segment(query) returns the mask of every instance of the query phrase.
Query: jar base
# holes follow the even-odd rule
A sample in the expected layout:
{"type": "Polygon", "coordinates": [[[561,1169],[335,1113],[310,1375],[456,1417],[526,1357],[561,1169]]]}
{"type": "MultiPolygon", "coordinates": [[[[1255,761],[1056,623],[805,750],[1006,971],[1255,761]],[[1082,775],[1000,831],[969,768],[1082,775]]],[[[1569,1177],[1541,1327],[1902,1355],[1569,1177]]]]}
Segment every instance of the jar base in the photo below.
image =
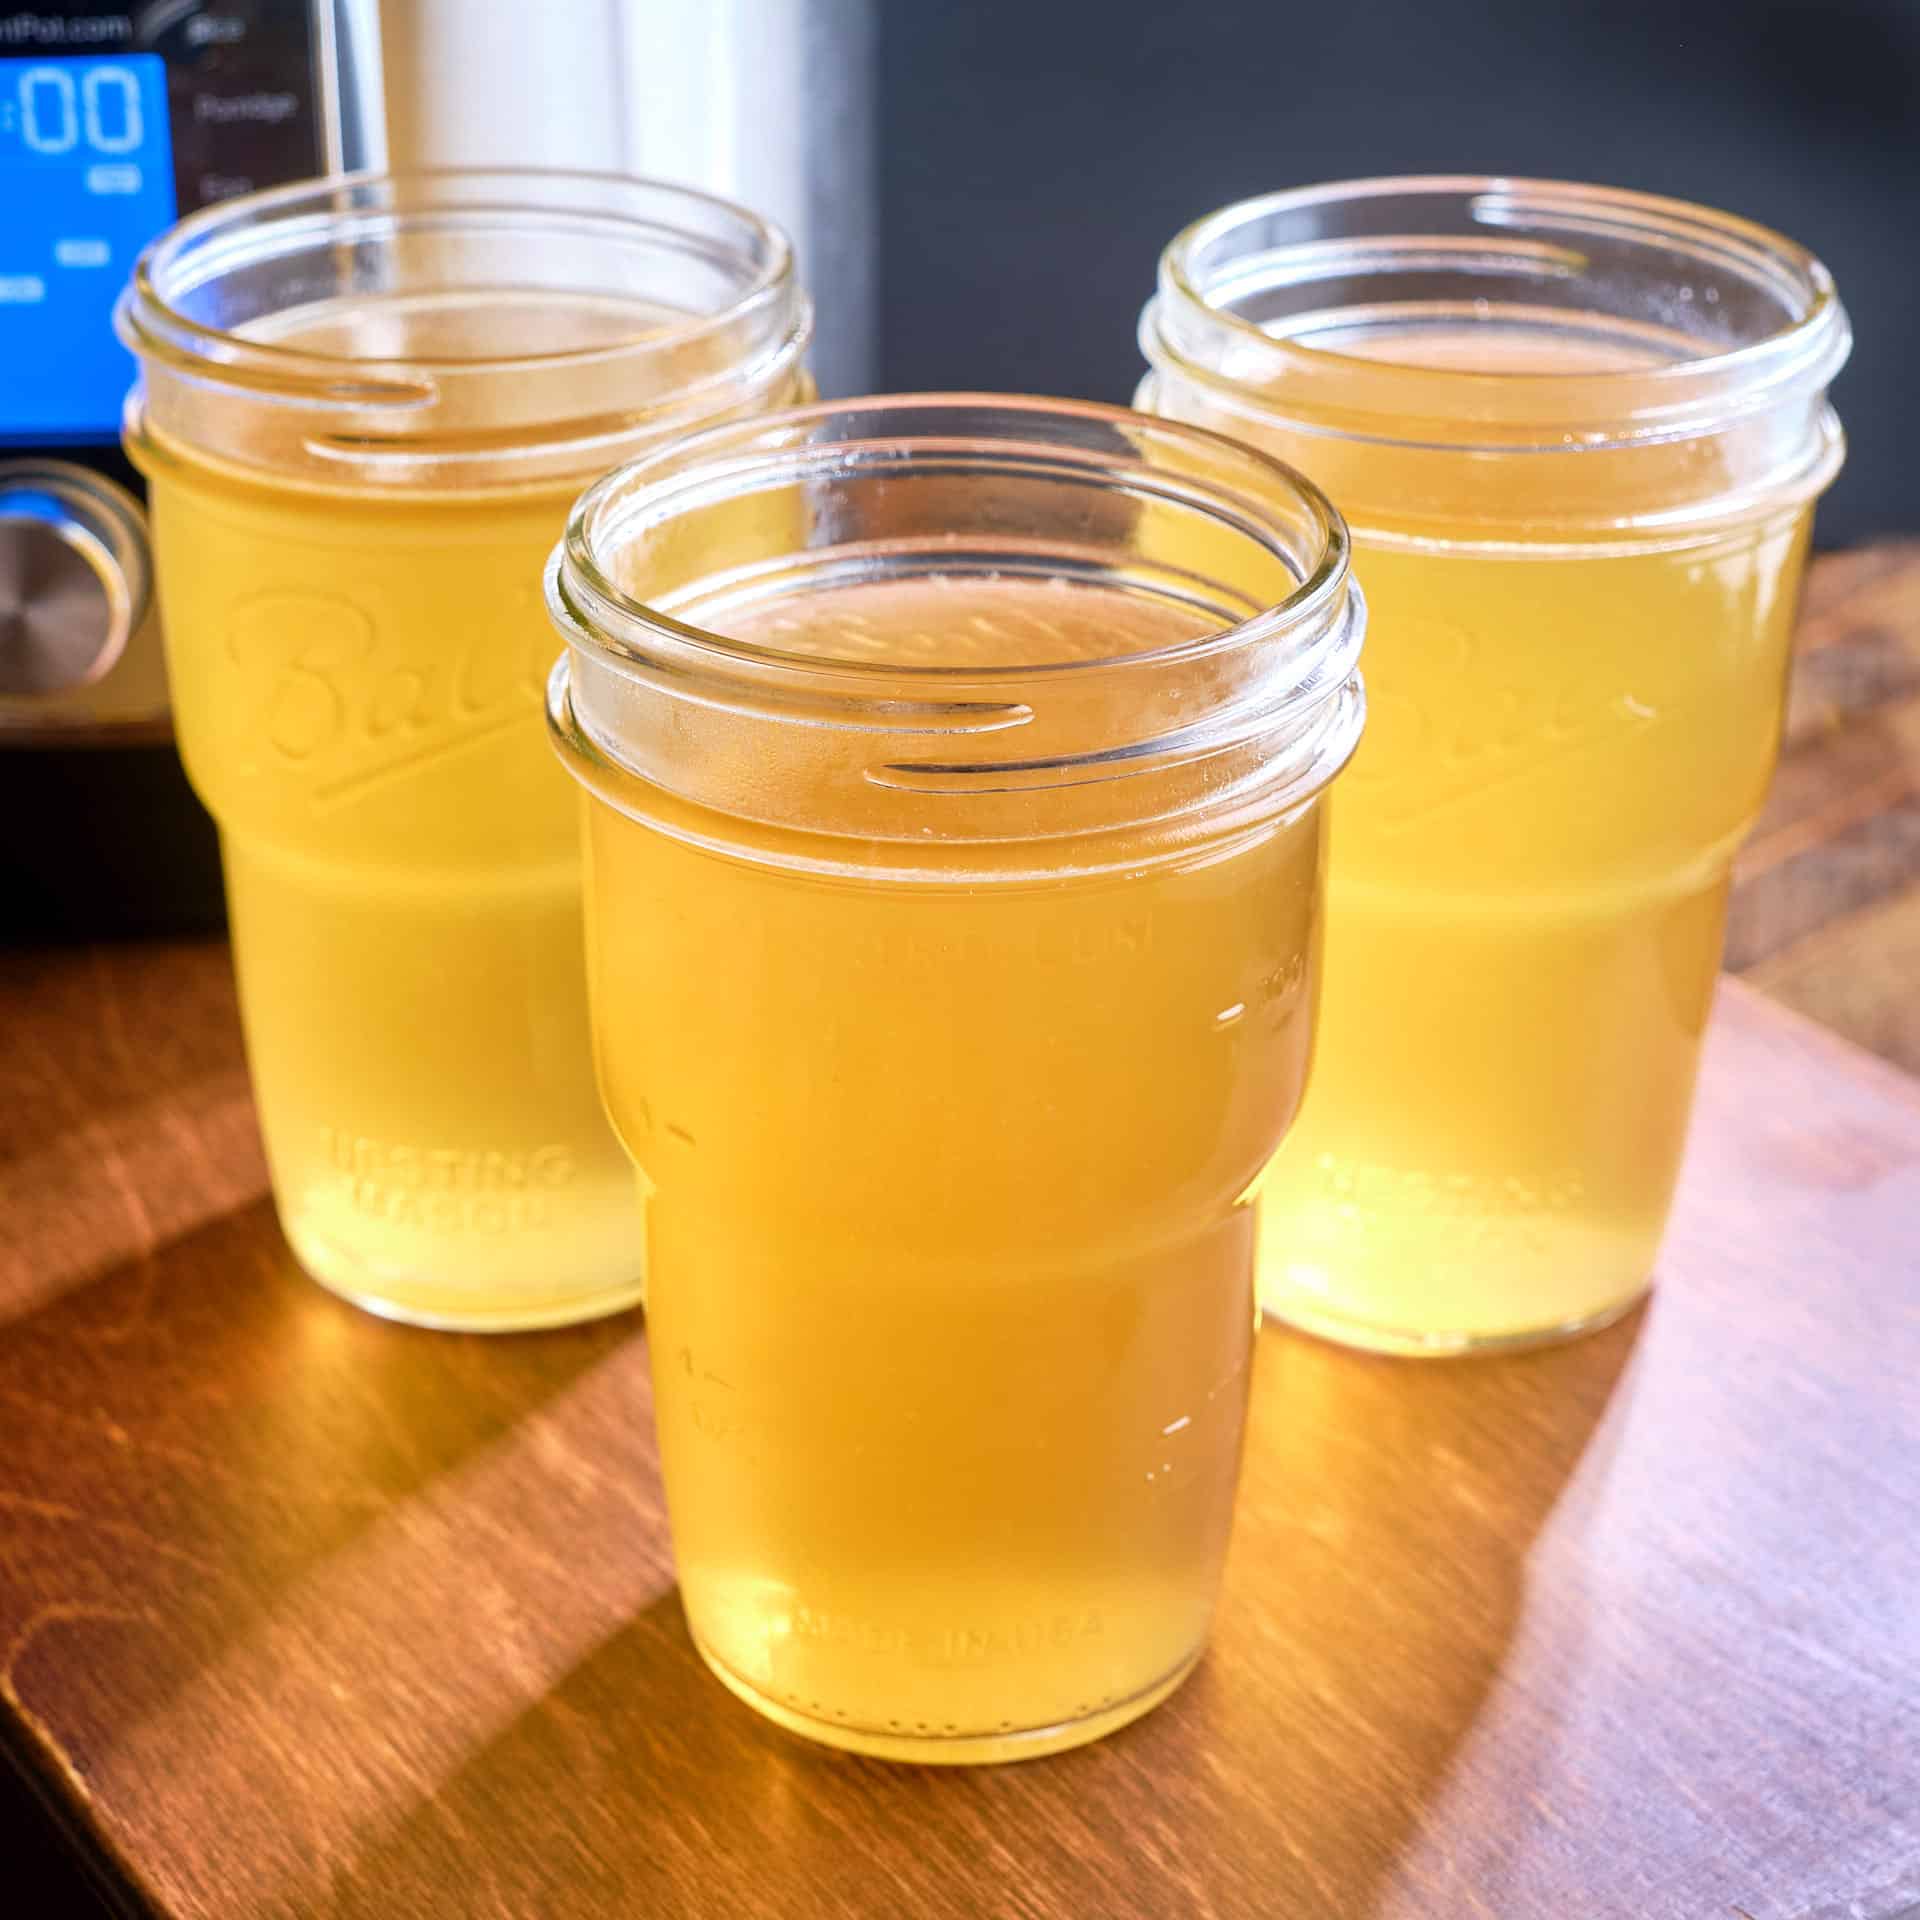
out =
{"type": "Polygon", "coordinates": [[[922,1765],[997,1765],[1039,1758],[1094,1742],[1144,1716],[1175,1692],[1197,1666],[1205,1647],[1196,1650],[1167,1674],[1136,1693],[1080,1718],[1032,1727],[973,1733],[914,1733],[841,1724],[800,1711],[767,1694],[730,1668],[695,1631],[691,1633],[697,1650],[713,1675],[748,1706],[784,1729],[819,1744],[873,1758],[922,1765]]]}
{"type": "Polygon", "coordinates": [[[1440,1359],[1495,1355],[1563,1344],[1597,1332],[1626,1316],[1648,1296],[1653,1283],[1649,1275],[1623,1297],[1587,1315],[1544,1326],[1497,1333],[1445,1330],[1414,1330],[1389,1327],[1293,1302],[1261,1303],[1262,1319],[1343,1347],[1400,1357],[1440,1359]]]}
{"type": "Polygon", "coordinates": [[[315,1237],[290,1227],[283,1217],[282,1230],[299,1265],[312,1280],[347,1303],[382,1319],[434,1331],[477,1333],[514,1333],[583,1324],[645,1303],[645,1277],[637,1276],[574,1293],[489,1305],[477,1297],[463,1297],[453,1289],[414,1292],[391,1277],[369,1272],[315,1237]]]}

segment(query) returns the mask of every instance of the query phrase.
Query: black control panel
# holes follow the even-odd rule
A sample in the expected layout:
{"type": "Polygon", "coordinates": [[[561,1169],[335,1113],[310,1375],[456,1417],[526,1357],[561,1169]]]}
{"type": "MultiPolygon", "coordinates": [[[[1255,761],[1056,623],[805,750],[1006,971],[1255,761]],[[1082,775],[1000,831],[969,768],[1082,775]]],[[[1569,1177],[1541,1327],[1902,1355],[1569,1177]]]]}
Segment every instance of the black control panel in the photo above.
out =
{"type": "Polygon", "coordinates": [[[6,8],[0,0],[0,59],[32,62],[148,52],[164,62],[175,211],[182,214],[221,198],[325,171],[334,162],[332,121],[339,108],[326,19],[304,0],[154,0],[139,6],[104,4],[50,10],[6,8]]]}
{"type": "Polygon", "coordinates": [[[0,0],[0,349],[0,444],[46,452],[114,442],[132,365],[112,335],[111,309],[141,247],[180,216],[233,194],[318,174],[339,163],[342,81],[334,62],[333,15],[302,0],[150,0],[144,5],[11,10],[0,0]]]}

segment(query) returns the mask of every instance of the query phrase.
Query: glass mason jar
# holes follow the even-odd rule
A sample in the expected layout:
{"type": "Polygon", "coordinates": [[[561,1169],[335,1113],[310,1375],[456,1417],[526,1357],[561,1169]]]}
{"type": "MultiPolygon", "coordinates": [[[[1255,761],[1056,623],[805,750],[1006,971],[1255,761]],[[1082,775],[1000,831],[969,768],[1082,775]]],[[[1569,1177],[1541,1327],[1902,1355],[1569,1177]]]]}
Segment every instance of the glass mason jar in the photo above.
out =
{"type": "Polygon", "coordinates": [[[225,203],[185,220],[142,255],[119,322],[141,368],[125,425],[129,453],[147,477],[177,736],[192,782],[219,824],[248,1053],[280,1217],[293,1252],[326,1285],[376,1311],[430,1325],[501,1329],[581,1319],[630,1302],[640,1292],[643,1231],[632,1173],[598,1110],[587,1030],[576,803],[543,738],[542,691],[552,640],[539,597],[540,569],[584,481],[662,435],[802,398],[809,314],[783,236],[751,214],[699,194],[631,179],[568,174],[449,172],[304,184],[225,203]]]}
{"type": "Polygon", "coordinates": [[[765,1714],[821,1741],[905,1760],[994,1761],[1081,1743],[1147,1710],[1184,1678],[1204,1644],[1229,1528],[1254,1330],[1252,1185],[1290,1121],[1308,1070],[1316,987],[1324,790],[1359,735],[1361,607],[1339,518],[1308,483],[1248,448],[1112,407],[980,396],[918,396],[822,406],[704,433],[610,476],[580,501],[548,576],[549,604],[570,646],[549,687],[553,734],[586,794],[589,972],[601,1090],[649,1191],[650,1329],[661,1452],[688,1621],[715,1673],[765,1714]]]}
{"type": "Polygon", "coordinates": [[[1820,263],[1781,237],[1728,215],[1632,193],[1522,180],[1409,177],[1282,192],[1210,215],[1173,241],[1142,323],[1147,408],[1230,431],[1309,469],[1349,517],[1371,605],[1369,739],[1340,793],[1329,887],[1328,988],[1314,1094],[1267,1180],[1260,1295],[1272,1313],[1356,1345],[1430,1353],[1564,1335],[1619,1315],[1647,1285],[1674,1187],[1721,944],[1731,860],[1759,810],[1777,751],[1789,645],[1815,498],[1841,464],[1842,436],[1824,395],[1850,344],[1846,319],[1820,263]]]}

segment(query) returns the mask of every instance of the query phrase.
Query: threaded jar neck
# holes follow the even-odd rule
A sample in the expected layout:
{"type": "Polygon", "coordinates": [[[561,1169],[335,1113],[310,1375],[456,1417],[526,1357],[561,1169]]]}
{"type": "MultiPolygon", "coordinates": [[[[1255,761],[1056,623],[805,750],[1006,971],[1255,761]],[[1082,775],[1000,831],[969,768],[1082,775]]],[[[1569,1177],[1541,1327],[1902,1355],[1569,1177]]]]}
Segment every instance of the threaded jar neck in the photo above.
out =
{"type": "Polygon", "coordinates": [[[140,360],[142,382],[129,405],[129,434],[291,484],[346,488],[455,490],[580,482],[666,434],[798,398],[811,317],[784,234],[748,211],[688,189],[626,177],[555,171],[452,170],[350,176],[251,194],[192,215],[144,250],[116,318],[122,338],[140,360]]]}
{"type": "Polygon", "coordinates": [[[1356,662],[1365,619],[1341,518],[1310,483],[1265,456],[1208,433],[1088,403],[931,394],[818,406],[706,431],[608,477],[581,498],[548,572],[549,606],[569,647],[551,686],[550,712],[563,755],[613,805],[681,828],[727,834],[719,819],[754,822],[760,857],[952,874],[959,846],[996,871],[1100,866],[1173,854],[1304,806],[1352,752],[1362,713],[1356,662]]]}

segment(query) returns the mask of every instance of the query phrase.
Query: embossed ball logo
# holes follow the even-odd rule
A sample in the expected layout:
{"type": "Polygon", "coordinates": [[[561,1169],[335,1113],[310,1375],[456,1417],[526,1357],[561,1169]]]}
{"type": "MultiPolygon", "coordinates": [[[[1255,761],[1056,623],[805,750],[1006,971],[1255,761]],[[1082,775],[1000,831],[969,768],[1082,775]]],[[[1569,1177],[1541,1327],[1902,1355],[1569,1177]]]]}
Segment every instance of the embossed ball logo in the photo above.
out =
{"type": "Polygon", "coordinates": [[[524,722],[539,706],[549,643],[531,589],[519,589],[489,618],[440,647],[409,631],[404,639],[386,635],[372,613],[345,591],[273,588],[235,604],[227,627],[227,652],[249,686],[247,772],[303,775],[316,804],[324,809],[349,803],[370,789],[417,772],[524,722]]]}
{"type": "Polygon", "coordinates": [[[1575,671],[1553,676],[1549,647],[1540,647],[1542,658],[1520,661],[1511,647],[1491,644],[1465,628],[1426,619],[1418,628],[1418,672],[1399,677],[1380,663],[1369,667],[1367,731],[1344,779],[1378,833],[1397,834],[1459,806],[1564,767],[1577,756],[1643,732],[1670,710],[1668,700],[1581,684],[1575,671]]]}

